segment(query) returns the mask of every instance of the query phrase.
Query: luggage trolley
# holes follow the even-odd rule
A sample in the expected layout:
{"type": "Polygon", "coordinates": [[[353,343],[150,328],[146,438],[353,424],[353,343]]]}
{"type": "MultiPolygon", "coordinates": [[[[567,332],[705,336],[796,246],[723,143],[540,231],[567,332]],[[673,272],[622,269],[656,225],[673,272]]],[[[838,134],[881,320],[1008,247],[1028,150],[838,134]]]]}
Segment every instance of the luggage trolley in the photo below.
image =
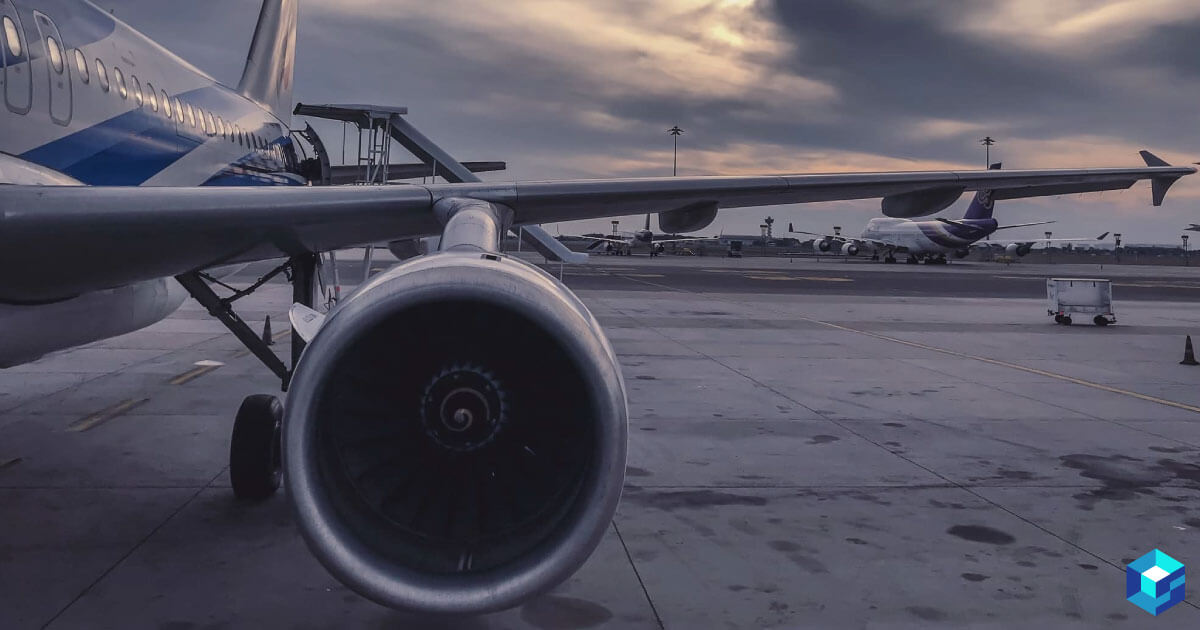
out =
{"type": "Polygon", "coordinates": [[[1106,279],[1066,278],[1047,278],[1048,315],[1054,316],[1056,324],[1072,325],[1072,315],[1079,314],[1092,317],[1092,321],[1100,327],[1117,322],[1112,310],[1112,296],[1111,281],[1106,279]]]}

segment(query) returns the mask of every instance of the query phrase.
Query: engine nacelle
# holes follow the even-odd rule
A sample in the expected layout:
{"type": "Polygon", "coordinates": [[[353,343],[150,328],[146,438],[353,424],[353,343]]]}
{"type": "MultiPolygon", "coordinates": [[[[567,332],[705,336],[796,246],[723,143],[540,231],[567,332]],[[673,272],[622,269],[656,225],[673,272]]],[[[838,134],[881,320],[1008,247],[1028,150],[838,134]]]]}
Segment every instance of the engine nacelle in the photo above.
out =
{"type": "Polygon", "coordinates": [[[599,326],[582,302],[551,276],[518,260],[487,253],[452,252],[420,257],[376,277],[338,307],[305,350],[291,384],[284,425],[285,478],[301,532],[315,555],[339,580],[366,597],[395,608],[444,613],[479,613],[511,607],[560,583],[584,563],[604,535],[616,509],[624,479],[628,415],[623,381],[615,354],[599,326]]]}
{"type": "Polygon", "coordinates": [[[830,239],[823,239],[817,242],[817,248],[822,252],[829,252],[832,248],[833,244],[830,239]]]}
{"type": "Polygon", "coordinates": [[[1030,253],[1032,249],[1032,244],[1023,244],[1013,243],[1006,246],[1005,251],[1007,255],[1022,257],[1030,253]]]}
{"type": "Polygon", "coordinates": [[[842,245],[841,250],[841,254],[848,256],[856,256],[859,252],[859,247],[855,243],[847,242],[842,245]]]}

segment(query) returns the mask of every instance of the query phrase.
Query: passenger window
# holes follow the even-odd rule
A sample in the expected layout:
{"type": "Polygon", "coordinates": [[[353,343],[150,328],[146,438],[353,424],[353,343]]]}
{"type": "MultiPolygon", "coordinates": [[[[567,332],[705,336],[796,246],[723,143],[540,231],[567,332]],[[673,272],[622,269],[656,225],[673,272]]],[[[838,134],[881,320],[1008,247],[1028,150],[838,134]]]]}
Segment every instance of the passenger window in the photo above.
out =
{"type": "Polygon", "coordinates": [[[101,60],[97,58],[95,62],[96,72],[98,83],[102,91],[107,93],[109,91],[110,87],[109,79],[107,73],[106,68],[101,60]]]}
{"type": "Polygon", "coordinates": [[[74,49],[73,54],[79,78],[85,84],[89,83],[90,75],[88,65],[84,54],[78,49],[74,49]]]}
{"type": "Polygon", "coordinates": [[[216,121],[217,133],[223,137],[227,136],[226,135],[226,131],[225,124],[223,120],[220,116],[216,116],[216,121]]]}
{"type": "Polygon", "coordinates": [[[236,141],[239,145],[243,145],[243,133],[239,125],[234,125],[234,134],[236,141]]]}
{"type": "Polygon", "coordinates": [[[196,110],[192,109],[192,104],[188,103],[186,108],[188,117],[188,124],[192,126],[193,130],[196,126],[196,110]]]}
{"type": "Polygon", "coordinates": [[[60,44],[52,37],[46,37],[46,45],[51,66],[56,74],[62,74],[65,68],[63,54],[60,44]]]}
{"type": "Polygon", "coordinates": [[[129,78],[135,101],[138,107],[142,107],[144,104],[144,98],[142,92],[140,83],[136,76],[131,74],[129,78]]]}
{"type": "Polygon", "coordinates": [[[172,108],[169,96],[168,95],[165,90],[160,90],[162,106],[163,111],[165,115],[168,119],[172,119],[172,108]]]}
{"type": "Polygon", "coordinates": [[[9,50],[14,57],[21,57],[23,52],[19,32],[14,21],[9,16],[4,16],[2,21],[5,37],[9,50]]]}
{"type": "Polygon", "coordinates": [[[113,73],[113,79],[116,85],[118,93],[122,99],[128,99],[128,91],[122,71],[118,67],[114,66],[113,73]]]}
{"type": "Polygon", "coordinates": [[[213,115],[209,111],[206,115],[206,132],[210,135],[215,135],[216,131],[215,121],[213,115]]]}
{"type": "Polygon", "coordinates": [[[159,108],[158,102],[155,89],[151,83],[147,82],[146,87],[146,99],[149,101],[152,111],[157,112],[159,108]]]}
{"type": "Polygon", "coordinates": [[[182,104],[180,100],[176,97],[173,101],[174,105],[175,117],[180,123],[184,123],[184,113],[182,104]]]}

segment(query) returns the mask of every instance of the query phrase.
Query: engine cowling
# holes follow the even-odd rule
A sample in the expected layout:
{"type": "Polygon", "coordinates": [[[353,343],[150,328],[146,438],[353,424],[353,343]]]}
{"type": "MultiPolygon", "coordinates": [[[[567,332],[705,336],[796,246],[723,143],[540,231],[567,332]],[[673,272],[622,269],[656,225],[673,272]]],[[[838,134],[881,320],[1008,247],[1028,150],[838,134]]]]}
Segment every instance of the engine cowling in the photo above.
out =
{"type": "Polygon", "coordinates": [[[602,538],[615,512],[624,478],[627,438],[627,410],[623,380],[615,355],[592,314],[561,283],[539,269],[508,257],[476,253],[440,253],[416,259],[374,278],[333,312],[304,352],[291,384],[284,426],[285,478],[302,534],[318,559],[343,583],[379,603],[396,608],[443,613],[478,613],[508,608],[559,583],[582,565],[602,538]]]}
{"type": "Polygon", "coordinates": [[[1022,257],[1030,253],[1032,249],[1032,244],[1023,244],[1013,243],[1006,246],[1005,251],[1008,256],[1017,256],[1022,257]]]}
{"type": "Polygon", "coordinates": [[[859,248],[855,243],[847,242],[842,245],[841,250],[841,254],[848,256],[856,256],[859,252],[859,248]]]}
{"type": "Polygon", "coordinates": [[[833,244],[831,240],[827,239],[823,239],[817,242],[818,251],[825,252],[829,252],[832,248],[833,244]]]}

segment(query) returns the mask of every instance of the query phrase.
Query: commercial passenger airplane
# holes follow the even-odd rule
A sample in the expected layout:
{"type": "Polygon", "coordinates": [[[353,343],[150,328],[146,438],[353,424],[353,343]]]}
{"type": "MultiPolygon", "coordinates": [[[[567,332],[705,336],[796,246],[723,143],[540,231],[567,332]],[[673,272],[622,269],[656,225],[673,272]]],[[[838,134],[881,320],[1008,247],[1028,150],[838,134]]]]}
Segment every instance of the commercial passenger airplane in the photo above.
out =
{"type": "Polygon", "coordinates": [[[704,240],[704,237],[655,238],[651,226],[651,215],[647,213],[644,228],[636,232],[615,233],[612,237],[579,236],[579,238],[597,241],[586,249],[593,249],[601,245],[606,245],[607,251],[622,255],[632,255],[633,248],[637,245],[645,245],[649,247],[650,256],[656,256],[664,251],[663,245],[667,243],[686,242],[700,240],[704,240]]]}
{"type": "Polygon", "coordinates": [[[331,116],[375,111],[401,142],[448,183],[320,187],[329,166],[310,132],[319,169],[306,168],[290,130],[297,0],[265,0],[239,86],[227,87],[86,0],[0,0],[0,91],[0,362],[9,366],[60,349],[137,329],[168,315],[189,292],[277,374],[288,393],[285,410],[274,396],[251,396],[242,403],[234,429],[229,466],[236,495],[263,499],[275,490],[284,471],[299,528],[316,557],[350,588],[386,606],[427,611],[473,613],[510,607],[563,581],[586,560],[610,525],[622,489],[627,438],[625,389],[616,357],[600,327],[581,301],[550,275],[498,251],[499,239],[509,227],[655,211],[666,230],[689,232],[708,226],[721,208],[879,197],[888,216],[910,217],[942,210],[964,191],[986,189],[1016,197],[1125,188],[1149,178],[1157,205],[1173,181],[1196,170],[1186,167],[823,174],[485,183],[414,130],[394,107],[347,106],[310,109],[331,116]],[[281,258],[273,274],[286,273],[294,289],[292,363],[289,368],[236,314],[236,294],[220,298],[207,278],[215,266],[281,258]],[[437,236],[439,251],[416,257],[374,277],[327,314],[312,310],[318,253],[376,241],[409,242],[437,236]]]}
{"type": "MultiPolygon", "coordinates": [[[[1049,238],[1029,240],[997,241],[983,240],[1000,230],[1049,224],[1055,221],[1043,221],[1000,226],[993,216],[996,193],[992,190],[979,190],[973,198],[961,220],[941,218],[920,221],[901,218],[872,218],[858,238],[798,231],[789,224],[789,232],[821,237],[814,245],[819,251],[828,252],[836,248],[844,255],[854,256],[870,247],[873,259],[878,260],[882,254],[884,262],[895,263],[895,253],[907,253],[907,263],[945,264],[949,253],[961,258],[968,255],[971,247],[1002,247],[1009,256],[1023,256],[1029,253],[1034,243],[1100,241],[1107,237],[1108,231],[1095,238],[1049,238]]],[[[1142,151],[1148,164],[1157,158],[1148,152],[1142,151]]],[[[1000,170],[1000,163],[990,165],[989,170],[1000,170]]]]}

